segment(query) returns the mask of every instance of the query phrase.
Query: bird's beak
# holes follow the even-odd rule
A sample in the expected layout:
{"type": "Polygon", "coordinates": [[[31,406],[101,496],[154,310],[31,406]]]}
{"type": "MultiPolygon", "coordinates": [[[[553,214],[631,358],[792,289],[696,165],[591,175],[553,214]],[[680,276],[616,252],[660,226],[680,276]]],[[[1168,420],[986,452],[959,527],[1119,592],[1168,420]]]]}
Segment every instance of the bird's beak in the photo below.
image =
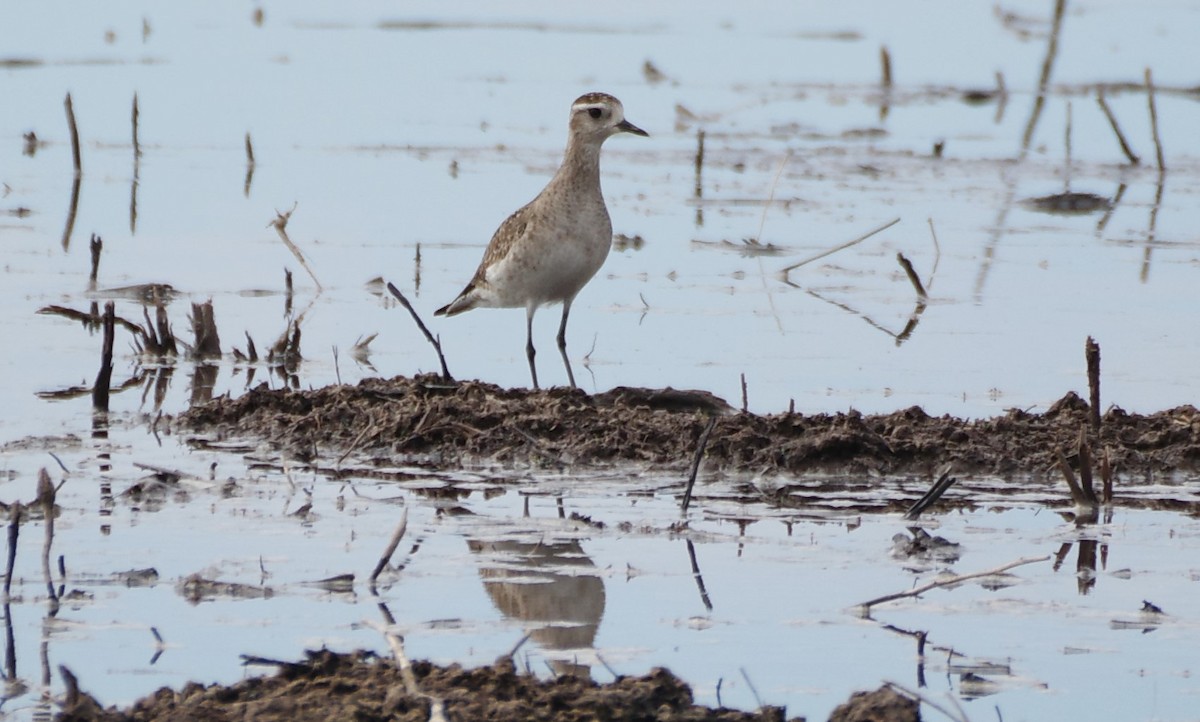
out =
{"type": "Polygon", "coordinates": [[[623,120],[616,126],[617,132],[625,132],[644,137],[650,136],[647,132],[634,125],[627,120],[623,120]]]}

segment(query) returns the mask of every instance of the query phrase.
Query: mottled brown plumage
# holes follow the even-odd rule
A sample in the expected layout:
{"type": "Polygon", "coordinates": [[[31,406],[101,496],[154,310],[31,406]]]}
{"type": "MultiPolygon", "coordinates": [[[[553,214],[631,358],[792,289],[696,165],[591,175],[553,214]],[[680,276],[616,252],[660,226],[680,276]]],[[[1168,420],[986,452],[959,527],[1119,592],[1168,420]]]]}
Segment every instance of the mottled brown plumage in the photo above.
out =
{"type": "Polygon", "coordinates": [[[527,313],[527,354],[534,388],[538,388],[531,323],[538,306],[561,302],[564,307],[557,340],[572,389],[576,386],[566,350],[565,329],[570,308],[575,296],[603,264],[611,246],[612,228],[600,186],[599,159],[601,146],[607,138],[622,131],[644,136],[648,134],[624,119],[622,103],[614,97],[603,93],[587,93],[572,103],[567,146],[560,169],[536,198],[509,216],[495,232],[471,281],[452,302],[437,310],[434,315],[452,316],[479,307],[507,308],[524,307],[527,313]]]}

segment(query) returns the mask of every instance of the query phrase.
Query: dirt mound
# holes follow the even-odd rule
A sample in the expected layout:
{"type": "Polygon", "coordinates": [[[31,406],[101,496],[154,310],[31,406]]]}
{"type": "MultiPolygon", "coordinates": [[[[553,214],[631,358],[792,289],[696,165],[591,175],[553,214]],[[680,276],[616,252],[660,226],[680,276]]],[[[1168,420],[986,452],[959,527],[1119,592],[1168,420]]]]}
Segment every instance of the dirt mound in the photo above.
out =
{"type": "Polygon", "coordinates": [[[277,722],[324,722],[328,720],[356,720],[360,722],[429,722],[434,700],[441,700],[447,722],[471,721],[512,722],[607,720],[614,722],[652,720],[683,722],[784,722],[784,710],[769,706],[753,713],[694,706],[690,688],[668,671],[659,668],[642,677],[623,677],[604,685],[569,675],[546,681],[518,673],[510,659],[469,671],[457,665],[442,667],[416,661],[411,667],[418,694],[407,693],[404,676],[395,663],[364,652],[347,655],[321,651],[309,653],[307,661],[281,664],[275,676],[248,679],[231,686],[188,684],[179,692],[164,688],[123,710],[102,708],[89,694],[70,694],[59,722],[182,722],[186,720],[277,722]]]}
{"type": "MultiPolygon", "coordinates": [[[[355,386],[333,386],[306,391],[258,387],[235,399],[220,399],[192,408],[176,419],[176,428],[214,440],[237,438],[270,441],[294,459],[309,461],[330,456],[386,457],[390,461],[455,465],[481,459],[553,465],[628,461],[680,467],[686,466],[710,417],[717,419],[705,451],[707,461],[725,468],[758,471],[910,472],[927,473],[951,461],[959,471],[1000,474],[1047,471],[1053,465],[1056,448],[1071,449],[1088,421],[1088,404],[1071,392],[1040,415],[1012,409],[1002,416],[980,420],[930,416],[917,406],[883,415],[786,413],[763,416],[735,412],[710,393],[622,388],[594,395],[570,389],[514,390],[478,382],[447,382],[430,375],[413,378],[367,379],[355,386]]],[[[1107,449],[1115,469],[1126,474],[1195,469],[1200,461],[1200,412],[1190,405],[1150,415],[1129,414],[1115,407],[1104,414],[1100,430],[1090,441],[1097,452],[1107,449]]]]}

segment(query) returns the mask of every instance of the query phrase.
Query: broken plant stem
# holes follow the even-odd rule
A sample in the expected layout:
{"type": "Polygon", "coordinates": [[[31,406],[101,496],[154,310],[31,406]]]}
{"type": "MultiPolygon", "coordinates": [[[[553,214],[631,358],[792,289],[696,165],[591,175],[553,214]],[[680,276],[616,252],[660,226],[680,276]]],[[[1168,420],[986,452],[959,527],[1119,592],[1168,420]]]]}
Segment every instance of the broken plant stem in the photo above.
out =
{"type": "Polygon", "coordinates": [[[115,331],[115,303],[109,300],[105,305],[103,320],[103,333],[101,365],[93,389],[93,408],[104,413],[109,410],[109,397],[113,365],[113,350],[115,331]]]}
{"type": "Polygon", "coordinates": [[[857,238],[839,245],[835,247],[819,253],[782,269],[780,273],[786,277],[791,271],[837,252],[853,246],[891,227],[900,222],[901,218],[897,218],[857,238]]]}
{"type": "Polygon", "coordinates": [[[6,573],[4,583],[4,592],[6,601],[10,597],[10,593],[20,525],[23,509],[21,502],[15,500],[10,508],[10,520],[8,530],[8,549],[6,573]]]}
{"type": "Polygon", "coordinates": [[[935,581],[907,591],[882,596],[857,605],[865,614],[873,606],[893,600],[918,596],[933,589],[957,584],[969,580],[1001,573],[1018,566],[1047,561],[1051,559],[1051,555],[1022,558],[1004,565],[985,571],[953,576],[935,581]]]}
{"type": "Polygon", "coordinates": [[[277,216],[269,225],[275,228],[280,237],[284,243],[297,259],[310,276],[316,285],[318,294],[323,291],[323,287],[308,263],[305,257],[299,248],[289,237],[286,231],[286,227],[292,214],[297,209],[295,204],[292,209],[282,213],[277,211],[277,216]]]}
{"type": "Polygon", "coordinates": [[[773,178],[769,193],[760,218],[760,224],[757,235],[755,240],[761,242],[766,219],[768,211],[774,199],[777,186],[781,176],[792,156],[792,151],[789,149],[780,162],[773,178]]]}
{"type": "Polygon", "coordinates": [[[256,164],[250,134],[248,131],[245,135],[245,148],[247,159],[246,173],[244,183],[244,196],[248,198],[256,164]]]}
{"type": "Polygon", "coordinates": [[[931,217],[926,220],[930,229],[932,242],[935,250],[935,255],[932,269],[930,275],[928,287],[932,288],[933,283],[940,261],[940,254],[941,256],[940,246],[932,218],[931,217]]]}
{"type": "Polygon", "coordinates": [[[58,598],[54,588],[50,562],[50,551],[53,544],[56,489],[44,467],[39,471],[38,490],[38,498],[43,508],[45,535],[42,553],[42,569],[49,597],[52,603],[56,604],[58,598]]]}
{"type": "Polygon", "coordinates": [[[386,627],[377,623],[368,621],[366,624],[383,634],[393,654],[394,660],[401,673],[406,693],[411,696],[426,699],[430,703],[429,722],[446,722],[445,709],[445,701],[441,698],[421,691],[412,668],[412,663],[407,657],[403,647],[403,639],[386,627]]]}
{"type": "Polygon", "coordinates": [[[686,516],[688,508],[690,504],[693,489],[697,476],[699,467],[710,435],[717,422],[717,416],[712,416],[701,435],[698,442],[681,506],[681,516],[686,516]]]}
{"type": "Polygon", "coordinates": [[[892,681],[885,680],[884,685],[893,689],[901,694],[919,702],[926,704],[944,715],[955,722],[970,722],[969,718],[959,709],[957,714],[952,712],[934,701],[928,697],[892,681]]]}
{"type": "Polygon", "coordinates": [[[913,286],[919,299],[923,300],[927,299],[927,293],[918,275],[909,260],[901,252],[897,252],[897,259],[902,268],[905,272],[910,282],[913,286]]]}
{"type": "Polygon", "coordinates": [[[1104,95],[1103,88],[1097,90],[1097,101],[1105,115],[1111,127],[1115,134],[1121,149],[1132,165],[1136,165],[1140,164],[1140,158],[1133,152],[1119,126],[1114,114],[1107,103],[1104,95]]]}
{"type": "Polygon", "coordinates": [[[907,510],[904,516],[905,520],[916,520],[922,513],[936,502],[952,486],[956,483],[957,479],[951,476],[952,465],[948,465],[928,491],[907,510]]]}
{"type": "Polygon", "coordinates": [[[388,281],[387,289],[408,311],[428,341],[434,348],[438,356],[441,367],[443,381],[452,382],[453,378],[450,374],[441,348],[440,339],[434,337],[423,322],[411,304],[395,285],[388,281]]]}
{"type": "Polygon", "coordinates": [[[1145,71],[1145,83],[1147,91],[1149,112],[1150,116],[1152,135],[1155,147],[1157,166],[1160,173],[1165,171],[1165,160],[1159,131],[1154,88],[1151,71],[1148,67],[1145,71]]]}
{"type": "Polygon", "coordinates": [[[701,598],[703,604],[708,611],[712,611],[713,606],[705,585],[698,563],[695,552],[695,548],[691,539],[686,539],[686,545],[689,556],[693,577],[696,582],[701,598]]]}
{"type": "Polygon", "coordinates": [[[1056,448],[1055,451],[1057,465],[1064,478],[1069,488],[1069,492],[1073,502],[1077,505],[1084,505],[1086,502],[1086,495],[1079,481],[1061,448],[1056,448]]]}
{"type": "Polygon", "coordinates": [[[1072,103],[1068,101],[1066,107],[1065,148],[1064,192],[1069,192],[1070,186],[1070,179],[1072,168],[1072,103]]]}
{"type": "Polygon", "coordinates": [[[404,535],[406,530],[408,517],[408,508],[405,507],[400,521],[383,553],[369,578],[370,583],[373,585],[385,567],[386,567],[404,535]]]}
{"type": "Polygon", "coordinates": [[[1098,432],[1101,426],[1100,393],[1100,347],[1091,336],[1088,336],[1085,345],[1085,353],[1089,391],[1089,418],[1093,431],[1098,432]]]}
{"type": "Polygon", "coordinates": [[[80,177],[82,173],[81,160],[81,152],[78,132],[71,95],[67,93],[64,102],[65,111],[67,116],[68,126],[71,144],[73,163],[76,178],[80,177]]]}

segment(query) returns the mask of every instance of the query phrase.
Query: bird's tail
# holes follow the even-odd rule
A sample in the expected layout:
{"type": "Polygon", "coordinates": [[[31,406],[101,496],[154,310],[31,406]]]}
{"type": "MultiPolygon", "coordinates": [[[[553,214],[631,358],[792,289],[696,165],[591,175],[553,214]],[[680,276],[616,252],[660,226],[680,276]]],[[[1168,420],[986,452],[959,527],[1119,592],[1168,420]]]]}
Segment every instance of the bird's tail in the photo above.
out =
{"type": "Polygon", "coordinates": [[[434,312],[434,316],[453,316],[470,310],[476,307],[477,301],[474,294],[474,285],[468,285],[452,302],[440,308],[434,312]]]}

